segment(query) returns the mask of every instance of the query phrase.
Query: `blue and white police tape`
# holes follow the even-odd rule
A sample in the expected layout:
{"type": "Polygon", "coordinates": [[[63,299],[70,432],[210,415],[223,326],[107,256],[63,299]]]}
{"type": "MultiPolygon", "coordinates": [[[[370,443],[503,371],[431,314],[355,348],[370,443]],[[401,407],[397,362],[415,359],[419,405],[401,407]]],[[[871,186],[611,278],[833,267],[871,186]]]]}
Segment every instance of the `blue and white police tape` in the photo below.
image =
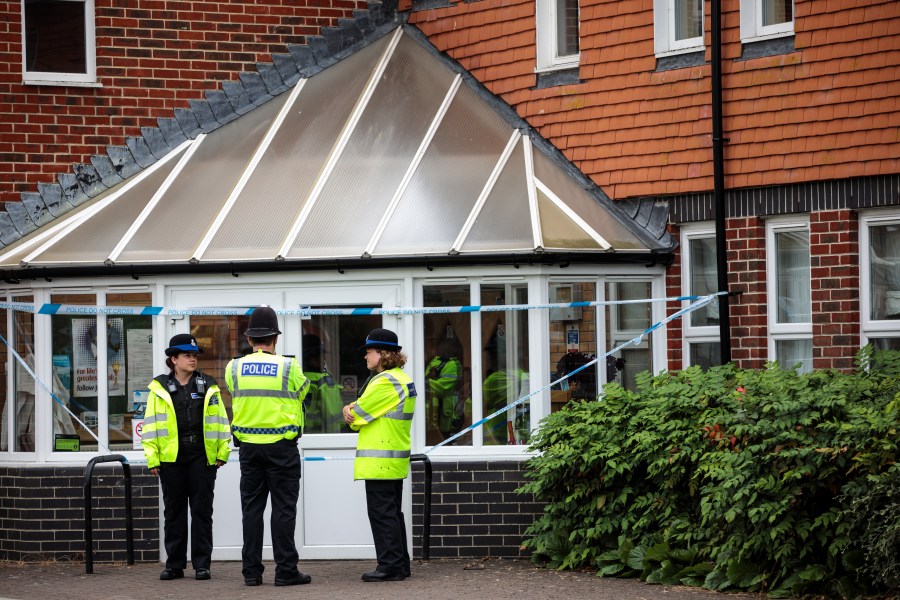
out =
{"type": "MultiPolygon", "coordinates": [[[[697,301],[705,296],[692,295],[659,298],[570,302],[564,303],[454,306],[428,307],[402,307],[384,308],[366,307],[322,308],[302,307],[295,309],[273,309],[278,315],[307,317],[312,316],[392,315],[440,314],[517,311],[591,307],[662,302],[697,301]]],[[[0,302],[0,309],[47,315],[171,316],[249,316],[255,307],[212,307],[176,308],[157,306],[101,306],[46,303],[41,305],[19,302],[0,302]]]]}
{"type": "MultiPolygon", "coordinates": [[[[425,451],[425,455],[445,445],[446,445],[512,408],[516,407],[538,394],[562,382],[631,344],[639,344],[645,336],[674,320],[705,306],[721,295],[727,294],[727,292],[718,292],[704,296],[696,296],[697,300],[662,320],[655,323],[635,338],[622,343],[560,378],[524,396],[484,417],[425,451]]],[[[73,413],[66,404],[56,396],[48,385],[36,375],[27,363],[1,334],[0,340],[7,346],[14,357],[34,379],[68,414],[88,432],[107,453],[111,453],[110,449],[101,442],[98,436],[73,413]]],[[[302,457],[306,461],[353,460],[353,457],[302,457]]],[[[564,307],[584,304],[582,303],[570,303],[559,305],[549,305],[550,308],[564,307]]],[[[143,461],[130,461],[139,464],[143,461]]],[[[5,308],[1,302],[0,308],[5,308]]]]}

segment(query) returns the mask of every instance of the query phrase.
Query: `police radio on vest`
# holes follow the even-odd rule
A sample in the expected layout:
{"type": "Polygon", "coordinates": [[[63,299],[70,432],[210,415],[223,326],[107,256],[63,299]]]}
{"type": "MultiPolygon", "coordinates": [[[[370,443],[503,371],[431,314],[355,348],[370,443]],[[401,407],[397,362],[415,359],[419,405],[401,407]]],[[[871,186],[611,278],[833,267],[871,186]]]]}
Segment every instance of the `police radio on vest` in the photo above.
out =
{"type": "Polygon", "coordinates": [[[246,362],[242,363],[241,376],[277,376],[278,364],[246,362]]]}

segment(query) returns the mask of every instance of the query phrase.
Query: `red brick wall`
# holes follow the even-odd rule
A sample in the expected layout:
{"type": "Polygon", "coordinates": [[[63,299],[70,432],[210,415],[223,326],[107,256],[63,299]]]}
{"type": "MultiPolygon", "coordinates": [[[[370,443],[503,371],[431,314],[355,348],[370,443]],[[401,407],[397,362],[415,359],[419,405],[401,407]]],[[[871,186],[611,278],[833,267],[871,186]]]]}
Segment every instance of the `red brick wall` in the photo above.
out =
{"type": "MultiPolygon", "coordinates": [[[[655,72],[652,0],[581,0],[581,62],[579,74],[583,83],[535,90],[535,0],[483,0],[470,3],[452,0],[452,7],[411,13],[410,20],[428,34],[433,43],[453,57],[511,105],[614,198],[698,192],[712,189],[710,65],[655,72]]],[[[725,149],[727,188],[740,188],[896,173],[900,170],[900,24],[900,3],[892,0],[796,0],[795,53],[740,61],[739,0],[723,0],[724,129],[730,140],[725,149]]],[[[708,62],[709,58],[709,1],[704,6],[708,62]]]]}
{"type": "Polygon", "coordinates": [[[761,368],[768,358],[767,339],[766,273],[765,224],[759,217],[729,219],[726,221],[727,257],[729,268],[728,280],[730,290],[742,294],[730,298],[730,307],[733,362],[743,368],[761,368]]]}
{"type": "Polygon", "coordinates": [[[286,43],[305,43],[307,35],[319,34],[322,26],[335,26],[338,18],[351,17],[353,9],[366,8],[366,0],[235,0],[228,2],[198,2],[163,0],[122,1],[96,0],[97,73],[101,88],[22,85],[21,1],[0,2],[0,20],[6,24],[0,37],[0,200],[18,200],[20,191],[37,191],[37,182],[54,182],[56,172],[71,172],[73,163],[87,162],[91,154],[104,153],[107,145],[123,145],[125,137],[140,135],[140,126],[156,126],[156,117],[172,117],[174,107],[189,107],[188,100],[202,98],[205,90],[218,89],[221,80],[235,80],[240,72],[254,70],[256,62],[269,62],[273,53],[286,52],[286,43]]]}
{"type": "Polygon", "coordinates": [[[848,370],[853,367],[853,358],[859,347],[860,337],[860,307],[858,219],[852,211],[813,212],[810,216],[811,287],[813,330],[813,367],[817,369],[833,368],[848,370]]]}

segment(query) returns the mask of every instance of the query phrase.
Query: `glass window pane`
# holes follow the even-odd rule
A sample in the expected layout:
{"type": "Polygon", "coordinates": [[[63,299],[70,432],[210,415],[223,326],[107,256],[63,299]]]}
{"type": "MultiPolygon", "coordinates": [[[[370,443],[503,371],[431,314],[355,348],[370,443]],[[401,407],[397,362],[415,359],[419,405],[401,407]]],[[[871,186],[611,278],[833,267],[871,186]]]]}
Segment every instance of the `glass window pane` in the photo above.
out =
{"type": "Polygon", "coordinates": [[[805,231],[775,232],[777,282],[776,280],[777,323],[810,323],[811,319],[809,234],[805,231]]]}
{"type": "MultiPolygon", "coordinates": [[[[475,204],[512,133],[510,126],[495,110],[466,85],[462,85],[455,96],[402,197],[392,218],[387,225],[375,249],[376,255],[428,252],[446,254],[459,234],[472,208],[475,204]]],[[[523,196],[520,204],[508,207],[509,211],[527,209],[527,196],[523,196]]],[[[374,221],[373,229],[378,220],[366,216],[367,220],[374,221]]]]}
{"type": "Polygon", "coordinates": [[[812,339],[801,339],[799,340],[776,340],[776,359],[782,368],[787,369],[792,369],[796,367],[800,373],[807,373],[812,371],[812,339]]]}
{"type": "MultiPolygon", "coordinates": [[[[77,443],[83,451],[97,451],[99,431],[98,424],[98,360],[105,345],[107,359],[115,355],[121,344],[121,317],[107,332],[106,340],[98,340],[97,317],[90,316],[52,315],[51,319],[52,337],[52,362],[53,368],[52,387],[54,394],[68,409],[68,411],[53,400],[53,451],[66,451],[75,449],[77,443]],[[91,430],[86,430],[81,423],[91,430]]],[[[51,296],[51,303],[95,306],[97,301],[95,294],[55,294],[51,296]]]]}
{"type": "MultiPolygon", "coordinates": [[[[690,287],[689,295],[707,295],[716,291],[718,287],[717,278],[716,247],[716,241],[714,237],[708,238],[693,238],[689,240],[689,282],[690,287]]],[[[695,327],[704,326],[715,326],[719,324],[719,301],[714,299],[711,303],[701,309],[689,313],[690,324],[695,327]]]]}
{"type": "MultiPolygon", "coordinates": [[[[486,416],[516,401],[530,392],[527,313],[523,311],[485,312],[482,316],[483,372],[483,415],[486,416]]],[[[527,444],[530,433],[530,402],[525,402],[519,406],[511,408],[486,422],[483,427],[484,445],[506,445],[527,444]]],[[[527,304],[527,288],[525,284],[510,285],[492,284],[482,286],[480,303],[484,305],[495,304],[527,304]]]]}
{"type": "MultiPolygon", "coordinates": [[[[554,381],[579,368],[595,358],[597,350],[596,323],[596,307],[591,307],[550,309],[549,349],[551,377],[554,381]]],[[[551,410],[557,411],[571,399],[596,399],[598,394],[598,366],[594,365],[576,373],[551,389],[551,410]]],[[[554,282],[549,285],[549,299],[551,303],[592,302],[596,300],[596,282],[554,282]]]]}
{"type": "Polygon", "coordinates": [[[763,26],[768,26],[791,22],[793,19],[793,0],[759,0],[762,5],[762,22],[763,26]]]}
{"type": "Polygon", "coordinates": [[[675,41],[698,37],[702,35],[702,4],[703,0],[674,0],[675,6],[674,17],[675,41]]]}
{"type": "MultiPolygon", "coordinates": [[[[613,348],[636,337],[651,325],[651,304],[646,302],[632,304],[610,305],[608,313],[608,347],[613,348]]],[[[613,357],[622,359],[621,372],[616,379],[625,387],[632,390],[636,389],[635,380],[637,373],[652,369],[651,354],[652,346],[650,336],[645,336],[639,345],[628,345],[613,357]]],[[[647,299],[651,297],[651,282],[612,282],[607,285],[607,297],[611,300],[626,300],[647,299]]]]}
{"type": "Polygon", "coordinates": [[[304,401],[305,411],[304,435],[322,433],[353,433],[343,421],[342,408],[356,400],[358,390],[368,378],[369,373],[359,347],[370,330],[381,326],[381,317],[377,315],[350,315],[346,316],[315,316],[302,320],[302,340],[301,363],[303,372],[310,381],[310,388],[304,401]]]}
{"type": "Polygon", "coordinates": [[[699,365],[704,371],[713,366],[717,366],[721,364],[721,346],[719,342],[704,342],[702,343],[692,343],[689,345],[690,353],[689,357],[690,365],[699,365]]]}
{"type": "Polygon", "coordinates": [[[230,394],[225,383],[225,367],[231,359],[250,353],[251,349],[243,335],[249,324],[249,316],[233,316],[204,315],[190,317],[190,333],[194,336],[203,352],[198,355],[198,371],[212,374],[220,388],[222,398],[230,420],[232,415],[232,404],[230,394]]]}
{"type": "Polygon", "coordinates": [[[85,2],[40,0],[24,0],[25,18],[25,56],[26,72],[77,73],[83,74],[87,72],[85,19],[85,2]]]}
{"type": "Polygon", "coordinates": [[[869,342],[875,350],[889,350],[900,351],[900,337],[886,337],[884,338],[869,338],[869,342]]]}
{"type": "Polygon", "coordinates": [[[900,224],[890,224],[870,227],[869,232],[870,236],[869,255],[871,312],[870,318],[874,320],[900,319],[900,224]]]}
{"type": "MultiPolygon", "coordinates": [[[[107,371],[109,446],[110,450],[130,450],[136,447],[135,441],[140,439],[135,433],[133,424],[135,408],[140,406],[149,392],[148,385],[153,376],[153,317],[142,315],[128,315],[120,317],[107,317],[107,336],[109,341],[107,361],[109,366],[107,371]]],[[[106,296],[107,306],[148,306],[153,303],[150,292],[140,293],[111,293],[106,296]]]]}
{"type": "Polygon", "coordinates": [[[557,57],[574,55],[579,53],[579,17],[578,0],[556,0],[556,25],[557,57]]]}
{"type": "MultiPolygon", "coordinates": [[[[7,412],[8,407],[7,402],[8,376],[8,357],[9,355],[6,343],[0,343],[0,452],[5,452],[9,450],[9,416],[7,412]]],[[[0,334],[5,340],[9,341],[10,337],[7,332],[7,320],[8,314],[7,309],[0,309],[0,334]]],[[[4,301],[8,300],[4,297],[0,297],[4,301]]]]}
{"type": "MultiPolygon", "coordinates": [[[[289,257],[327,256],[361,256],[406,174],[450,86],[453,76],[449,69],[435,67],[432,56],[408,36],[403,36],[333,170],[289,253],[289,257]]],[[[415,232],[405,228],[398,234],[384,233],[388,241],[415,239],[419,245],[428,237],[421,218],[429,212],[424,203],[414,209],[415,232]]],[[[445,183],[457,193],[463,178],[458,176],[445,183]]],[[[452,207],[452,202],[446,203],[437,198],[431,209],[452,207]]],[[[443,189],[439,184],[429,192],[438,197],[443,189]]],[[[449,126],[462,129],[467,125],[452,120],[449,126]]],[[[397,214],[404,215],[406,210],[401,204],[397,214]]],[[[450,237],[452,242],[459,230],[457,226],[450,237]]],[[[443,163],[444,173],[453,170],[443,163]]],[[[469,137],[467,142],[476,147],[469,137]]],[[[465,197],[461,192],[457,199],[465,197]]]]}
{"type": "MultiPolygon", "coordinates": [[[[451,313],[446,315],[428,314],[423,317],[425,351],[425,369],[426,445],[435,445],[466,427],[472,423],[471,376],[471,352],[466,351],[471,348],[471,315],[467,313],[451,313]]],[[[468,284],[456,285],[437,285],[425,286],[423,290],[423,301],[425,307],[454,306],[465,306],[470,304],[470,289],[468,284]]],[[[450,443],[454,445],[472,445],[472,433],[467,434],[450,443]]]]}
{"type": "MultiPolygon", "coordinates": [[[[13,418],[13,431],[15,436],[14,451],[23,452],[35,452],[35,424],[34,417],[35,383],[33,376],[16,360],[15,371],[15,391],[16,395],[13,418]]],[[[34,313],[19,311],[13,311],[13,331],[10,332],[16,351],[32,371],[34,370],[34,313]]],[[[33,303],[34,299],[30,296],[13,297],[12,302],[33,303]]]]}

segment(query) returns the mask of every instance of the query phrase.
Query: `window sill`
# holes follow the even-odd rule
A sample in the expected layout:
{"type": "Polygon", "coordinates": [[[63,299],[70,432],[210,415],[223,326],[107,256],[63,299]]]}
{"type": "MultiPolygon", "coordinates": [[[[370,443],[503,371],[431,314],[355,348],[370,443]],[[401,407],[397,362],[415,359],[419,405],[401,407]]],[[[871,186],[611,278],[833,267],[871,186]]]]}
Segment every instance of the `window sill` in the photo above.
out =
{"type": "Polygon", "coordinates": [[[579,68],[577,65],[573,67],[563,68],[559,68],[552,70],[536,70],[536,84],[534,89],[541,89],[581,83],[579,76],[579,68]]]}
{"type": "Polygon", "coordinates": [[[791,53],[796,51],[793,34],[788,34],[776,37],[762,38],[747,40],[742,40],[742,54],[737,60],[739,61],[791,53]]]}
{"type": "Polygon", "coordinates": [[[66,87],[100,88],[102,88],[103,84],[99,82],[63,81],[65,80],[34,80],[24,79],[22,82],[23,85],[32,86],[43,86],[66,87]]]}
{"type": "Polygon", "coordinates": [[[655,71],[658,72],[705,65],[705,48],[700,49],[692,51],[665,55],[656,57],[656,67],[655,71]]]}

